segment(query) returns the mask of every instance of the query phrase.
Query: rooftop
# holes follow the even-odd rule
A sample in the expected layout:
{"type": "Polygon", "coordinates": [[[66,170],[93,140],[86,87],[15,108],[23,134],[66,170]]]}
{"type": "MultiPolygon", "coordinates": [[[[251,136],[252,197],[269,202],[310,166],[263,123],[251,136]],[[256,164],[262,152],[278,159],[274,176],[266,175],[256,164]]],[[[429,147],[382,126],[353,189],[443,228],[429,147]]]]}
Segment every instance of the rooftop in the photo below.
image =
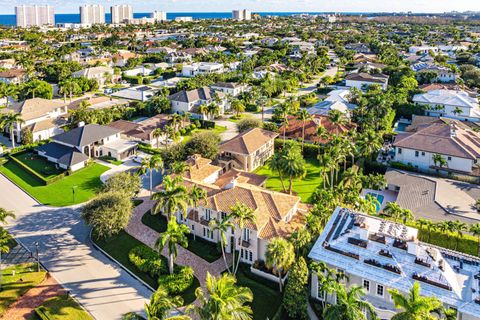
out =
{"type": "Polygon", "coordinates": [[[253,128],[238,135],[230,140],[225,142],[220,145],[220,150],[224,152],[229,152],[241,154],[251,154],[259,149],[263,146],[268,142],[276,138],[279,135],[276,133],[258,128],[253,128]]]}
{"type": "Polygon", "coordinates": [[[479,106],[477,98],[473,98],[466,92],[462,91],[452,90],[439,89],[437,90],[432,90],[422,94],[418,94],[414,96],[413,101],[417,103],[424,103],[436,105],[445,105],[462,107],[469,108],[478,108],[479,106]]]}

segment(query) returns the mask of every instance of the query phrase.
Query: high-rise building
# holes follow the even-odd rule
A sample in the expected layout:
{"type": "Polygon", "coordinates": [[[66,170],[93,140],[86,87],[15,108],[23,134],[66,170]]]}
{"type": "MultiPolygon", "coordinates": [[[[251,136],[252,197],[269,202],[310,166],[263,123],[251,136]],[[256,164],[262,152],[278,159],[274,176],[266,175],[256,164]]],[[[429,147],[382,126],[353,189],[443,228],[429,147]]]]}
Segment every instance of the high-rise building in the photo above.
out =
{"type": "Polygon", "coordinates": [[[133,19],[133,10],[131,5],[116,5],[111,7],[111,23],[113,24],[117,24],[127,22],[133,19]]]}
{"type": "Polygon", "coordinates": [[[155,20],[156,22],[160,22],[167,21],[167,13],[163,11],[155,11],[150,14],[150,18],[155,20]]]}
{"type": "Polygon", "coordinates": [[[105,22],[105,10],[103,6],[101,5],[91,5],[87,4],[87,5],[80,6],[80,10],[81,24],[93,25],[94,24],[104,24],[105,22]]]}
{"type": "Polygon", "coordinates": [[[16,22],[17,27],[29,27],[34,26],[55,25],[54,11],[54,7],[47,5],[43,6],[33,5],[21,5],[21,6],[15,6],[16,22]]]}
{"type": "Polygon", "coordinates": [[[236,20],[251,20],[252,18],[252,16],[251,11],[245,9],[243,10],[233,10],[232,13],[232,18],[236,20]]]}

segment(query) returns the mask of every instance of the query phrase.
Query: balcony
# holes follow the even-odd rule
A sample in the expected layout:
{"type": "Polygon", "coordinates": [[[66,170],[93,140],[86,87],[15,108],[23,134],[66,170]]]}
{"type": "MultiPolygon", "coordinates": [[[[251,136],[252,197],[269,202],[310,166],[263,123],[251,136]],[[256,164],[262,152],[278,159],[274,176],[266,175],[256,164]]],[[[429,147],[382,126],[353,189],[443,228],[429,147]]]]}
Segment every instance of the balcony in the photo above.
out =
{"type": "Polygon", "coordinates": [[[200,224],[204,225],[202,226],[207,226],[208,228],[210,221],[210,219],[205,218],[207,217],[202,216],[201,218],[200,216],[200,224]]]}

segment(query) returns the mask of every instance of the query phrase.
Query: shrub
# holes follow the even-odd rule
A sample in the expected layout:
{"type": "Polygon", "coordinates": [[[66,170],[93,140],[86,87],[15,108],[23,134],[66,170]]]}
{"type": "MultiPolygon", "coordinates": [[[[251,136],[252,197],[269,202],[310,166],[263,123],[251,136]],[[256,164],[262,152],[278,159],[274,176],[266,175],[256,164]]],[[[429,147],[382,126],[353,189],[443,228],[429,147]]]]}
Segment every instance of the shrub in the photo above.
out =
{"type": "Polygon", "coordinates": [[[266,130],[274,132],[278,132],[278,128],[277,124],[276,124],[272,122],[264,122],[262,126],[264,130],[266,130]]]}
{"type": "Polygon", "coordinates": [[[173,274],[164,275],[160,276],[158,282],[159,286],[165,287],[169,293],[169,294],[173,295],[182,293],[192,285],[194,280],[194,272],[192,268],[187,266],[179,267],[181,266],[176,266],[173,274]]]}
{"type": "Polygon", "coordinates": [[[217,133],[213,132],[199,132],[201,133],[196,133],[192,136],[191,140],[186,143],[185,148],[187,155],[199,154],[206,158],[212,159],[216,157],[219,151],[219,144],[221,141],[220,137],[217,133]]]}
{"type": "Polygon", "coordinates": [[[159,277],[163,273],[167,272],[166,264],[163,262],[161,257],[158,252],[145,245],[141,245],[136,247],[131,250],[128,255],[130,262],[136,266],[140,271],[150,274],[153,278],[159,277]]]}
{"type": "Polygon", "coordinates": [[[406,164],[399,162],[391,162],[390,165],[391,167],[402,170],[411,171],[415,172],[418,171],[413,165],[406,164]]]}
{"type": "Polygon", "coordinates": [[[261,127],[262,123],[259,119],[251,117],[248,117],[241,120],[237,123],[237,129],[239,133],[241,133],[253,128],[256,128],[261,127]]]}

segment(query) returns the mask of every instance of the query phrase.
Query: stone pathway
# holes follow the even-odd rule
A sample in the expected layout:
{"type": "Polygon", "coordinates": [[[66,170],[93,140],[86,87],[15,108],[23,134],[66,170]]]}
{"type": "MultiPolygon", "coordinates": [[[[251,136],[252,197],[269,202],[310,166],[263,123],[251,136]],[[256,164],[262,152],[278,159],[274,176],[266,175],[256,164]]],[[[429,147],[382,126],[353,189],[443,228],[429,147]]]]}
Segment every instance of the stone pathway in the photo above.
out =
{"type": "MultiPolygon", "coordinates": [[[[176,260],[176,264],[184,266],[189,266],[194,269],[194,273],[200,282],[201,286],[204,287],[207,271],[214,276],[219,276],[222,272],[226,270],[225,264],[222,258],[210,263],[201,258],[190,251],[178,245],[178,255],[176,260]]],[[[141,220],[143,215],[148,211],[151,210],[155,202],[146,197],[140,199],[144,200],[144,202],[135,208],[131,219],[126,229],[126,232],[138,240],[150,247],[153,248],[158,237],[159,237],[159,233],[143,224],[141,220]]],[[[164,248],[161,255],[168,256],[167,248],[164,248]]],[[[228,263],[231,263],[231,256],[227,256],[228,263]]]]}
{"type": "Polygon", "coordinates": [[[43,304],[46,300],[66,293],[63,287],[51,276],[47,273],[45,280],[42,283],[26,292],[26,293],[10,306],[10,307],[3,316],[2,319],[9,320],[18,320],[29,319],[33,313],[35,308],[36,308],[43,304]]]}

